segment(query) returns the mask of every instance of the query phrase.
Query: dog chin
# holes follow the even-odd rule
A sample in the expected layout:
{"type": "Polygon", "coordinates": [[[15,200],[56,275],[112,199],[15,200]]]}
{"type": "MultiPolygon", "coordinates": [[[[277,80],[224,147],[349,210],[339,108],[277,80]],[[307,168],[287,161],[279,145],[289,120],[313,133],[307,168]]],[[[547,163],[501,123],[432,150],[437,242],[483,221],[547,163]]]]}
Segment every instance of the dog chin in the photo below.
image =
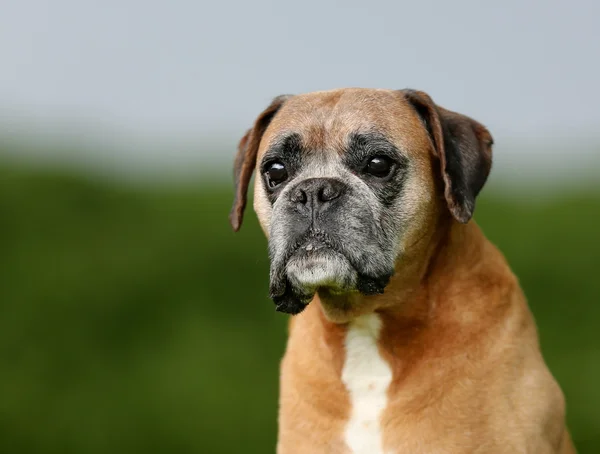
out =
{"type": "Polygon", "coordinates": [[[337,311],[346,312],[350,306],[354,306],[358,295],[373,295],[383,293],[393,271],[372,277],[362,273],[355,267],[345,255],[325,245],[318,245],[307,249],[302,247],[293,253],[283,269],[271,268],[271,277],[270,295],[274,302],[278,311],[294,315],[298,314],[304,310],[317,293],[326,299],[322,302],[330,303],[337,311]]]}
{"type": "Polygon", "coordinates": [[[307,294],[313,294],[320,288],[327,288],[329,292],[336,293],[344,293],[355,287],[358,275],[356,271],[349,262],[345,256],[329,248],[324,248],[312,253],[303,253],[292,256],[286,266],[286,271],[287,277],[291,285],[307,294]]]}

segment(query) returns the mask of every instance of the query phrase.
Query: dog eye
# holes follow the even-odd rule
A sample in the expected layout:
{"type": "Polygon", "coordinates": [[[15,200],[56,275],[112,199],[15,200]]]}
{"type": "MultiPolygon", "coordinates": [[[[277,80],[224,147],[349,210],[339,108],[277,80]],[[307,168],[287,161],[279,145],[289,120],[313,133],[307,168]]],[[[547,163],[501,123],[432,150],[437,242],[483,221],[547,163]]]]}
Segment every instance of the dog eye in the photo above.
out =
{"type": "Polygon", "coordinates": [[[269,188],[273,188],[285,181],[287,179],[288,175],[285,165],[278,161],[274,161],[268,165],[265,173],[269,188]]]}
{"type": "Polygon", "coordinates": [[[369,174],[379,178],[383,178],[389,175],[392,169],[393,165],[389,158],[382,156],[375,156],[368,162],[365,168],[365,172],[369,174]]]}

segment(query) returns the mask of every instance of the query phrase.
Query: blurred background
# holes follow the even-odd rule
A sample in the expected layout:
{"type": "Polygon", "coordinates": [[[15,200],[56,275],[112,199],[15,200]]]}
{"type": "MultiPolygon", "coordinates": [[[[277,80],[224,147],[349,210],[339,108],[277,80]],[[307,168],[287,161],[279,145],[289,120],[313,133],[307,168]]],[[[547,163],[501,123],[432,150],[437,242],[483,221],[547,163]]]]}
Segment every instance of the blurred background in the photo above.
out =
{"type": "Polygon", "coordinates": [[[490,128],[496,140],[493,174],[481,197],[475,217],[490,239],[502,249],[524,288],[538,323],[544,356],[567,396],[569,426],[581,453],[600,453],[600,246],[598,228],[600,217],[600,30],[597,25],[600,3],[592,0],[408,2],[386,1],[219,2],[115,0],[4,0],[0,17],[0,382],[0,453],[274,453],[278,386],[278,364],[285,346],[287,317],[276,313],[267,295],[268,271],[266,244],[251,211],[240,233],[233,235],[226,220],[232,198],[231,164],[238,139],[275,95],[351,86],[423,89],[442,105],[474,117],[490,128]]]}

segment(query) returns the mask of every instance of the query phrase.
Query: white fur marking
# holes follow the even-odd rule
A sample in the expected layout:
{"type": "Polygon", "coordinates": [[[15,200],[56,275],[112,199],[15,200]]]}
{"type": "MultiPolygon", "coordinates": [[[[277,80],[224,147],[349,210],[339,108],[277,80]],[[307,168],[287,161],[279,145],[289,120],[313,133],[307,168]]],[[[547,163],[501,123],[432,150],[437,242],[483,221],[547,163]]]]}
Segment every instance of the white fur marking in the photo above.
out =
{"type": "Polygon", "coordinates": [[[345,441],[353,454],[383,454],[382,432],[380,418],[387,404],[387,390],[392,378],[392,372],[390,366],[379,354],[377,343],[381,327],[381,320],[377,314],[369,314],[360,317],[350,323],[345,341],[346,351],[346,358],[342,373],[342,380],[350,394],[352,409],[351,416],[345,431],[345,441]]]}

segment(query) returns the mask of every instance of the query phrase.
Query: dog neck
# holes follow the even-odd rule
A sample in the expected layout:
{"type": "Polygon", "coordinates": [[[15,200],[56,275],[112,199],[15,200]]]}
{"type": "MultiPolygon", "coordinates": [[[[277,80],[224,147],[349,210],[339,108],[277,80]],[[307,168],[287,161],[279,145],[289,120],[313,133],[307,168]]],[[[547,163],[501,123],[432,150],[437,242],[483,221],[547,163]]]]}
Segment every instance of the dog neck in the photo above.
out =
{"type": "Polygon", "coordinates": [[[469,281],[471,271],[486,259],[484,251],[488,242],[474,220],[465,225],[452,220],[443,219],[433,235],[424,237],[410,248],[411,254],[401,259],[396,272],[384,294],[377,296],[377,311],[385,318],[392,318],[398,321],[405,320],[408,324],[425,323],[438,310],[443,310],[438,306],[446,299],[444,295],[461,285],[461,281],[469,281]]]}
{"type": "MultiPolygon", "coordinates": [[[[465,225],[445,219],[440,227],[435,229],[435,234],[423,236],[411,249],[412,253],[402,259],[384,294],[372,296],[353,295],[336,297],[354,299],[346,305],[361,308],[362,312],[358,313],[348,321],[340,323],[328,316],[320,297],[316,296],[305,312],[297,318],[309,318],[318,325],[326,345],[332,340],[331,346],[335,350],[339,348],[340,341],[352,320],[371,314],[376,314],[382,321],[382,342],[391,329],[396,337],[401,337],[407,340],[415,335],[423,328],[430,326],[440,311],[455,310],[449,307],[448,297],[454,291],[459,291],[463,281],[467,282],[475,267],[485,260],[485,254],[499,254],[495,249],[485,248],[488,243],[477,225],[472,221],[465,225]]],[[[342,307],[344,302],[338,302],[342,307]]]]}

